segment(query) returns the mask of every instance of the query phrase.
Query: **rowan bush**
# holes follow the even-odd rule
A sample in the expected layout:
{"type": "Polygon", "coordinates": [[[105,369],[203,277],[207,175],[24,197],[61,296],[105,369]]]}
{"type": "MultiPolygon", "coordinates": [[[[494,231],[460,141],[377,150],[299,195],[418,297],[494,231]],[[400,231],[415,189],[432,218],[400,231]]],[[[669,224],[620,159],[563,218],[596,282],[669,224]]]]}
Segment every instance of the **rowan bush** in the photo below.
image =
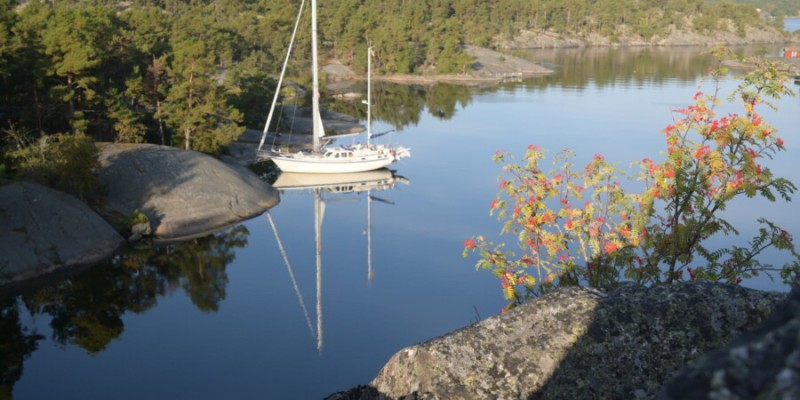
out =
{"type": "MultiPolygon", "coordinates": [[[[645,157],[635,165],[639,172],[627,174],[598,153],[581,169],[572,164],[576,154],[568,150],[558,153],[553,159],[554,168],[546,171],[543,166],[548,152],[535,145],[530,145],[520,163],[515,163],[511,154],[499,151],[494,157],[496,162],[503,164],[498,195],[490,206],[491,212],[503,222],[502,235],[513,235],[521,251],[519,255],[478,236],[465,240],[464,257],[475,251],[479,255],[476,268],[490,270],[499,278],[510,307],[558,285],[612,286],[624,280],[646,285],[668,284],[687,279],[701,279],[739,284],[743,280],[765,273],[771,276],[777,274],[788,281],[800,270],[800,259],[790,233],[764,218],[756,219],[761,227],[755,237],[742,246],[716,247],[710,239],[722,235],[739,235],[739,230],[725,219],[724,209],[735,199],[761,197],[773,202],[779,199],[789,202],[797,187],[787,179],[774,176],[767,163],[776,154],[786,149],[775,128],[758,113],[764,107],[774,108],[770,101],[793,93],[787,85],[788,79],[776,63],[755,59],[755,69],[739,78],[739,85],[726,99],[728,104],[740,102],[743,112],[720,115],[717,110],[725,101],[718,95],[721,81],[729,75],[722,65],[709,71],[703,84],[712,86],[712,92],[696,92],[692,105],[675,111],[675,120],[662,131],[666,147],[660,161],[645,157]],[[788,261],[782,265],[763,264],[757,257],[770,248],[788,252],[788,261]],[[625,191],[621,182],[635,178],[639,192],[625,191]]],[[[721,61],[734,55],[724,47],[714,52],[721,61]]]]}

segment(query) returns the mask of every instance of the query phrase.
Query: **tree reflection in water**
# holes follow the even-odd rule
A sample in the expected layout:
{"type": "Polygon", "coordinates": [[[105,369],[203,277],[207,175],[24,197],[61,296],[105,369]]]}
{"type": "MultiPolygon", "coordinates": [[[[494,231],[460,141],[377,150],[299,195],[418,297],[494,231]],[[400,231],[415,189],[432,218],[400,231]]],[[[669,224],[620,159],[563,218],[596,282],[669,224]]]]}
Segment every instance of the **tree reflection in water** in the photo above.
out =
{"type": "MultiPolygon", "coordinates": [[[[449,120],[455,115],[459,106],[464,107],[469,104],[475,93],[475,87],[455,84],[417,85],[408,85],[383,82],[374,82],[373,87],[372,99],[374,104],[372,110],[374,119],[382,121],[390,125],[397,130],[416,125],[421,121],[423,112],[427,112],[438,119],[449,120]]],[[[334,96],[323,97],[324,108],[349,115],[358,116],[361,120],[366,120],[366,109],[360,102],[350,101],[334,101],[334,96]]],[[[348,89],[355,92],[364,92],[367,90],[359,84],[355,84],[348,89]]]]}
{"type": "Polygon", "coordinates": [[[0,299],[0,399],[11,399],[13,386],[21,378],[23,371],[23,362],[38,348],[38,341],[45,338],[35,332],[30,333],[20,322],[19,308],[17,300],[13,298],[0,299]]]}
{"type": "Polygon", "coordinates": [[[241,225],[204,237],[151,248],[126,252],[103,264],[95,266],[19,296],[0,299],[0,399],[11,398],[13,386],[22,377],[23,361],[33,353],[44,336],[28,330],[19,320],[23,307],[35,318],[50,317],[52,340],[63,347],[75,344],[91,354],[101,352],[124,331],[123,315],[127,312],[142,313],[157,304],[157,298],[179,288],[183,289],[196,307],[205,312],[217,312],[220,302],[225,298],[228,279],[225,267],[235,259],[234,249],[246,247],[249,234],[247,228],[241,225]]]}
{"type": "MultiPolygon", "coordinates": [[[[513,79],[499,83],[447,84],[398,84],[380,81],[373,83],[373,119],[389,124],[397,130],[417,125],[425,112],[437,119],[449,120],[473,101],[474,96],[501,91],[527,90],[544,91],[555,86],[581,91],[623,84],[648,84],[659,86],[675,80],[693,82],[705,73],[712,56],[693,46],[680,47],[634,47],[620,48],[612,47],[515,50],[514,55],[553,69],[553,74],[519,80],[513,79]]],[[[321,98],[326,109],[357,116],[363,121],[366,117],[366,110],[359,101],[339,101],[331,92],[321,98]]],[[[775,45],[738,47],[732,50],[743,56],[767,56],[776,52],[775,45]]],[[[365,83],[355,83],[343,91],[359,93],[366,93],[365,83]]]]}

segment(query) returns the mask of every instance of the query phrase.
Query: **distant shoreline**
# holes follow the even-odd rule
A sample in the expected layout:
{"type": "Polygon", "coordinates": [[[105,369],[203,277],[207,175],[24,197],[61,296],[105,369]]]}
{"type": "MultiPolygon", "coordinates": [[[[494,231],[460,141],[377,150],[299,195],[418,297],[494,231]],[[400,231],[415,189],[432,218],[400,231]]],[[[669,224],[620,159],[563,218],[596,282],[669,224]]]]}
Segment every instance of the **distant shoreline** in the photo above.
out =
{"type": "MultiPolygon", "coordinates": [[[[501,53],[490,49],[469,46],[469,51],[475,58],[475,63],[472,70],[463,74],[393,74],[381,76],[373,76],[373,80],[403,84],[431,85],[439,83],[446,83],[468,85],[493,84],[524,79],[552,74],[553,71],[533,62],[501,53]]],[[[708,47],[709,44],[642,45],[641,45],[613,45],[556,46],[551,48],[604,47],[630,48],[637,47],[708,47]]],[[[800,68],[800,59],[780,59],[796,71],[800,68]]],[[[356,81],[367,79],[350,73],[344,76],[340,75],[334,79],[356,81]]],[[[771,42],[765,44],[786,45],[794,42],[779,43],[771,42]]],[[[741,67],[737,65],[728,65],[734,68],[741,67]]],[[[537,50],[536,47],[529,50],[537,50]]]]}
{"type": "MultiPolygon", "coordinates": [[[[597,35],[590,35],[569,37],[549,31],[520,31],[514,39],[498,42],[494,44],[500,51],[466,44],[465,49],[474,59],[474,63],[461,74],[436,74],[423,72],[419,74],[393,74],[381,76],[373,76],[373,80],[406,84],[432,85],[439,83],[449,83],[466,85],[494,84],[553,74],[553,71],[533,62],[506,53],[516,50],[526,50],[572,48],[681,47],[709,47],[719,45],[731,46],[750,45],[779,45],[790,46],[800,44],[800,36],[777,28],[749,28],[743,37],[732,28],[708,34],[673,28],[663,36],[655,36],[647,39],[636,35],[623,35],[613,38],[597,35]]],[[[334,61],[334,66],[328,73],[333,80],[362,80],[367,78],[356,75],[350,68],[334,61]]],[[[793,22],[800,16],[787,18],[793,22]]]]}

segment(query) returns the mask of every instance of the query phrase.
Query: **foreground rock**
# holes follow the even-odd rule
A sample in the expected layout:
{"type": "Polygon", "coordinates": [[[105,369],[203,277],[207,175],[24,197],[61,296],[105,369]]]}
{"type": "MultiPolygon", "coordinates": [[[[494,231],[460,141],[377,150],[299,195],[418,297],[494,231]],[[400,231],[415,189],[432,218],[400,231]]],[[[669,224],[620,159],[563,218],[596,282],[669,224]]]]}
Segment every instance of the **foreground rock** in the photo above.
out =
{"type": "Polygon", "coordinates": [[[741,333],[758,325],[785,295],[716,284],[691,282],[671,286],[648,289],[630,285],[606,293],[580,288],[564,289],[532,301],[516,309],[440,338],[402,350],[394,355],[369,385],[331,396],[330,399],[490,399],[649,398],[657,394],[663,383],[677,370],[707,351],[724,345],[741,333]]]}
{"type": "Polygon", "coordinates": [[[663,400],[672,399],[716,398],[741,399],[800,399],[800,289],[795,288],[786,300],[776,310],[764,324],[756,330],[741,337],[725,348],[708,353],[697,364],[684,369],[669,381],[658,398],[663,400]]]}
{"type": "Polygon", "coordinates": [[[102,169],[99,176],[102,184],[108,188],[107,200],[101,211],[122,227],[137,208],[148,216],[155,237],[162,239],[181,239],[202,235],[240,221],[261,214],[279,202],[278,192],[246,168],[224,163],[205,154],[168,147],[145,144],[118,144],[104,143],[98,145],[102,169]]]}
{"type": "Polygon", "coordinates": [[[110,256],[123,241],[122,237],[104,220],[81,201],[70,195],[34,183],[14,183],[0,187],[0,286],[33,278],[77,266],[92,264],[110,256]]]}

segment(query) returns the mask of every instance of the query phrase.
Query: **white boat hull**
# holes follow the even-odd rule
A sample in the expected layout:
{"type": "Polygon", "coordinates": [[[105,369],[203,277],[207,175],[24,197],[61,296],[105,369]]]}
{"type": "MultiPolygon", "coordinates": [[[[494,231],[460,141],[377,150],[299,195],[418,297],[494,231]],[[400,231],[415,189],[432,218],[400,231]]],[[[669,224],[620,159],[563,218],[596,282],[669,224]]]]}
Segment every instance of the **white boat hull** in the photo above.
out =
{"type": "Polygon", "coordinates": [[[278,167],[282,172],[293,173],[334,174],[372,171],[387,167],[401,158],[410,156],[410,151],[406,148],[400,147],[396,149],[380,147],[369,147],[358,145],[353,148],[346,148],[338,147],[328,150],[324,153],[297,152],[293,153],[270,153],[267,157],[275,162],[278,167]]]}
{"type": "Polygon", "coordinates": [[[391,157],[371,159],[357,160],[327,160],[314,157],[291,157],[273,156],[272,159],[281,171],[293,173],[324,173],[328,174],[337,173],[349,173],[370,171],[386,167],[396,161],[391,157]]]}
{"type": "Polygon", "coordinates": [[[292,173],[282,172],[272,186],[278,190],[311,189],[319,188],[334,192],[358,192],[376,189],[382,189],[393,185],[395,178],[394,174],[388,169],[379,169],[377,170],[357,173],[325,174],[292,173]]]}

